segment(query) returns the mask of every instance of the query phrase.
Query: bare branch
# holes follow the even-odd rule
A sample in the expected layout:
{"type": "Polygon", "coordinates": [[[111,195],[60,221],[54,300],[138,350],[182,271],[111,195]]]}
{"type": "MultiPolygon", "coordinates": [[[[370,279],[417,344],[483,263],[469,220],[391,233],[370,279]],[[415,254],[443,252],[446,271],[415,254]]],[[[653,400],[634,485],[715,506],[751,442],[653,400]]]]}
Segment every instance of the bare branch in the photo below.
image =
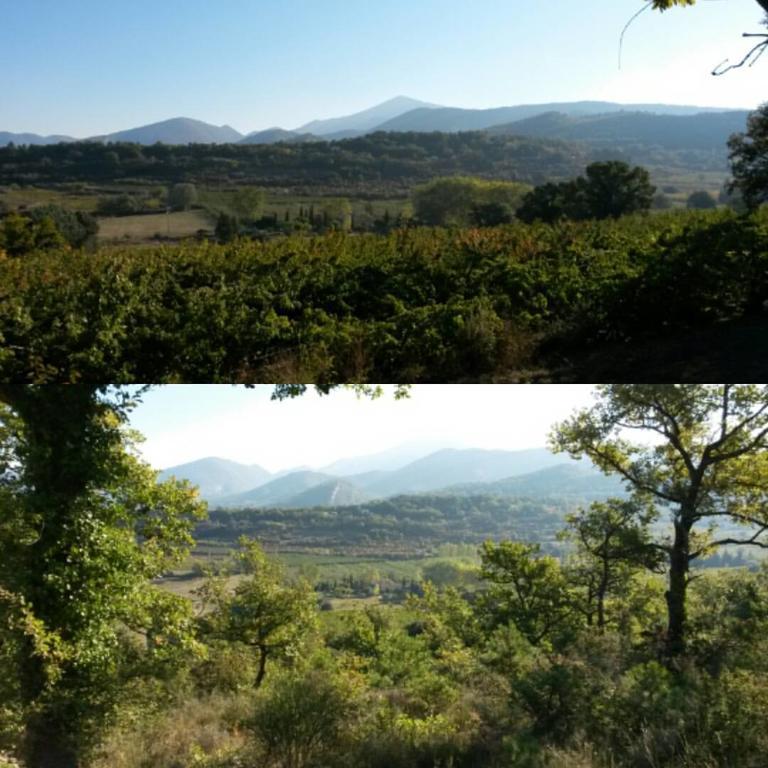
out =
{"type": "Polygon", "coordinates": [[[712,72],[712,76],[721,76],[732,70],[740,68],[746,65],[752,67],[761,57],[765,52],[768,47],[768,35],[755,33],[744,33],[741,37],[748,38],[760,37],[764,39],[747,52],[747,53],[738,63],[725,66],[730,59],[726,59],[714,68],[712,72]]]}

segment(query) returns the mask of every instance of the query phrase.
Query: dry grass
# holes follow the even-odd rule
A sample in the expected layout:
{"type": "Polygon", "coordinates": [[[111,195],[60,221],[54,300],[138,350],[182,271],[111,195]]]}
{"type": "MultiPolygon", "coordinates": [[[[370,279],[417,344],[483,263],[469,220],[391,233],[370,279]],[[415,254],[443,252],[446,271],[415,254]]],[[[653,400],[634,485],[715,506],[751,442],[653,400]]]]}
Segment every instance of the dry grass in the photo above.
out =
{"type": "Polygon", "coordinates": [[[77,211],[94,212],[98,203],[98,195],[86,192],[73,192],[50,189],[41,189],[32,187],[18,188],[9,187],[0,189],[0,200],[12,209],[23,207],[32,208],[37,206],[53,204],[71,211],[77,211]]]}
{"type": "Polygon", "coordinates": [[[180,212],[103,218],[99,220],[99,240],[103,242],[147,242],[157,237],[177,239],[194,236],[201,229],[212,230],[214,223],[208,213],[202,210],[180,212]]]}
{"type": "Polygon", "coordinates": [[[182,701],[168,711],[157,714],[131,726],[124,722],[107,735],[91,764],[91,768],[187,768],[192,765],[200,765],[211,759],[221,761],[240,752],[246,744],[246,738],[239,726],[240,721],[249,714],[250,703],[247,697],[215,694],[207,698],[182,701]]]}

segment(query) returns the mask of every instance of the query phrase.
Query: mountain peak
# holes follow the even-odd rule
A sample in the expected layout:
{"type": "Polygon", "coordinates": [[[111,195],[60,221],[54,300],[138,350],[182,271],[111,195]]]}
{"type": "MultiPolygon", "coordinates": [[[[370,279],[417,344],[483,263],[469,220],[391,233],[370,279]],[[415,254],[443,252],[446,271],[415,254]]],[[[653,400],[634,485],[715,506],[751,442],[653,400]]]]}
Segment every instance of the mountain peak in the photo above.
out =
{"type": "Polygon", "coordinates": [[[338,134],[355,135],[375,128],[380,124],[398,117],[414,109],[423,108],[431,109],[437,106],[429,103],[420,101],[406,96],[400,95],[356,113],[336,118],[316,120],[297,128],[296,132],[308,132],[318,136],[332,138],[338,134]]]}

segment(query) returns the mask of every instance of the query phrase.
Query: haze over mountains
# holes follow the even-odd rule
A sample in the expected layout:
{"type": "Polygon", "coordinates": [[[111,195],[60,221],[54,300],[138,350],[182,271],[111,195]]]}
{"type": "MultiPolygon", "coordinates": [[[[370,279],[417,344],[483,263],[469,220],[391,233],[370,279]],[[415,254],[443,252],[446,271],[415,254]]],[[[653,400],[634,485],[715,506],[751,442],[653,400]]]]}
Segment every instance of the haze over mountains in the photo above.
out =
{"type": "MultiPolygon", "coordinates": [[[[183,116],[87,139],[92,141],[178,144],[201,143],[207,144],[236,143],[260,144],[287,141],[335,140],[354,137],[378,131],[401,132],[448,132],[489,130],[535,136],[589,141],[609,133],[610,137],[655,139],[671,129],[676,136],[701,136],[708,142],[744,128],[748,111],[694,106],[651,104],[620,104],[612,102],[590,101],[521,105],[488,109],[468,109],[438,106],[401,95],[360,112],[336,118],[313,120],[292,131],[276,127],[243,135],[229,126],[217,126],[183,116]],[[548,116],[540,121],[535,120],[541,116],[548,116]]],[[[0,132],[0,144],[46,144],[79,140],[66,136],[40,136],[35,134],[0,132]]]]}
{"type": "MultiPolygon", "coordinates": [[[[380,463],[376,468],[376,456],[357,461],[358,466],[367,465],[366,471],[346,475],[303,469],[272,475],[262,468],[254,465],[248,466],[217,458],[203,459],[163,470],[161,476],[187,479],[200,487],[201,494],[213,507],[232,508],[299,508],[319,506],[347,506],[404,494],[444,492],[457,495],[546,496],[601,498],[621,492],[621,484],[614,478],[606,478],[589,465],[541,448],[515,451],[468,449],[443,449],[424,455],[397,468],[382,468],[392,464],[395,451],[379,453],[380,463]]],[[[331,464],[342,471],[356,466],[353,458],[331,464]]]]}

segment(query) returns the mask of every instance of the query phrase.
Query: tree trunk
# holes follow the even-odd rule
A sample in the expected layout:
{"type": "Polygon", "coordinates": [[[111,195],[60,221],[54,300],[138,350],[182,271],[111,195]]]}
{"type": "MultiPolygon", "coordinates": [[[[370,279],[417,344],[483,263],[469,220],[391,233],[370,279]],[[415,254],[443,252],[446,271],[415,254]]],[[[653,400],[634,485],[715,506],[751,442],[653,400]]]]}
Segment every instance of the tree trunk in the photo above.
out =
{"type": "Polygon", "coordinates": [[[64,730],[61,724],[52,723],[44,712],[32,718],[27,722],[26,735],[25,764],[31,768],[78,768],[78,758],[70,736],[64,730]]]}
{"type": "Polygon", "coordinates": [[[255,687],[259,688],[263,681],[265,674],[266,665],[268,652],[266,648],[262,647],[259,647],[259,664],[257,676],[255,682],[255,687]]]}
{"type": "Polygon", "coordinates": [[[665,595],[668,609],[668,625],[665,651],[668,659],[673,659],[681,656],[685,651],[686,615],[686,598],[689,564],[690,532],[691,524],[682,516],[680,520],[675,522],[675,536],[670,556],[669,588],[665,595]]]}
{"type": "Polygon", "coordinates": [[[608,587],[608,576],[609,568],[607,560],[604,560],[600,583],[597,592],[598,628],[603,633],[606,624],[605,613],[605,600],[608,587]]]}

